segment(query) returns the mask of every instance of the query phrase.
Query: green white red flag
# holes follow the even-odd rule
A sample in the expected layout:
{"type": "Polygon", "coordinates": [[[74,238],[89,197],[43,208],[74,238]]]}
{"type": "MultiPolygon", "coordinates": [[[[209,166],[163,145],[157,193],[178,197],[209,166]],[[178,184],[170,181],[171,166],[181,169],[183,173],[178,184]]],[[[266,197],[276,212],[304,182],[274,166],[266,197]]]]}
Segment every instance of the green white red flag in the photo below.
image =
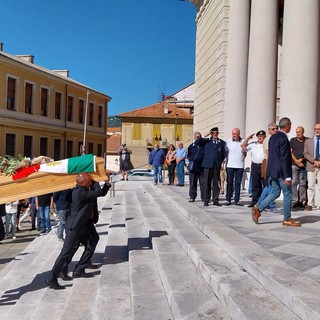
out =
{"type": "Polygon", "coordinates": [[[40,164],[27,167],[20,170],[12,176],[12,180],[17,180],[26,177],[35,172],[45,172],[57,174],[74,174],[82,172],[96,172],[96,167],[95,156],[92,154],[89,154],[80,156],[47,163],[40,164]]]}
{"type": "Polygon", "coordinates": [[[40,164],[39,172],[62,173],[67,174],[71,174],[83,172],[91,172],[96,171],[95,162],[95,156],[92,154],[89,154],[81,156],[50,162],[48,163],[40,164]]]}

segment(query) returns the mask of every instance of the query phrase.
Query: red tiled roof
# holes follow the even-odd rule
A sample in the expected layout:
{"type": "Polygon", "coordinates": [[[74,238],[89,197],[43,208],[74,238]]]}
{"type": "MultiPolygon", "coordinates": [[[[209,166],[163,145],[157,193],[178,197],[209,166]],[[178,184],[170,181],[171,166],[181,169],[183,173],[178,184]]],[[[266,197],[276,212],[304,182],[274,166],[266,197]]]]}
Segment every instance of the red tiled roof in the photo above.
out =
{"type": "MultiPolygon", "coordinates": [[[[190,114],[180,108],[179,108],[174,105],[168,103],[162,102],[158,103],[150,106],[119,114],[117,116],[121,118],[129,117],[150,118],[160,118],[164,119],[168,118],[189,119],[193,119],[193,115],[190,114]],[[165,109],[164,105],[168,105],[168,114],[164,114],[164,109],[165,109]]],[[[183,107],[182,105],[179,107],[183,107]]]]}
{"type": "Polygon", "coordinates": [[[121,132],[121,127],[108,127],[107,130],[107,132],[121,132]]]}
{"type": "Polygon", "coordinates": [[[120,147],[121,143],[121,135],[117,134],[113,135],[111,135],[107,140],[107,153],[113,153],[118,151],[120,147]]]}

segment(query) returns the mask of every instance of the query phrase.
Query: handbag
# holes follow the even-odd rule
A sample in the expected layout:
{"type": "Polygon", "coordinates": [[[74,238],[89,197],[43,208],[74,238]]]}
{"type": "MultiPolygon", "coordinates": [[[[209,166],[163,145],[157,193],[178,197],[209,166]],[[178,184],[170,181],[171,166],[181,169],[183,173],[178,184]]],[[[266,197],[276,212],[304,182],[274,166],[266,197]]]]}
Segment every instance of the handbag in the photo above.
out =
{"type": "Polygon", "coordinates": [[[194,170],[194,161],[189,161],[188,166],[187,164],[187,168],[189,172],[193,172],[194,170]]]}

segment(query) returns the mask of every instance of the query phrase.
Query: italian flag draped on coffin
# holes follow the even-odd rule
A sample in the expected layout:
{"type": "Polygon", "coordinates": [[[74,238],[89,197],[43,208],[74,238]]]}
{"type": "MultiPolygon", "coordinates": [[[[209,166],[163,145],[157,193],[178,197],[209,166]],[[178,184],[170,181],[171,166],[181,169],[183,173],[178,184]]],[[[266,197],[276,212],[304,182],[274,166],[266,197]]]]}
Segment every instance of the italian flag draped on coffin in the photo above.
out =
{"type": "Polygon", "coordinates": [[[41,164],[38,171],[41,172],[59,173],[72,174],[83,172],[91,172],[96,171],[95,164],[95,155],[91,154],[75,157],[47,163],[41,164]]]}
{"type": "Polygon", "coordinates": [[[91,154],[80,156],[51,162],[35,165],[23,169],[12,176],[13,180],[24,178],[35,172],[45,172],[57,174],[74,174],[82,172],[95,172],[96,168],[95,155],[91,154]]]}

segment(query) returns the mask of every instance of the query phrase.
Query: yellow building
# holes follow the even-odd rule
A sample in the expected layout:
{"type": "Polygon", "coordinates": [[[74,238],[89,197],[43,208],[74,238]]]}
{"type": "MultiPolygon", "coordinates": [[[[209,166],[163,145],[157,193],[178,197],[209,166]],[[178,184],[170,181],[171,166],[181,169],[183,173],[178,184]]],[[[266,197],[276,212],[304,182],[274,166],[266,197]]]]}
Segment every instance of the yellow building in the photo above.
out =
{"type": "Polygon", "coordinates": [[[193,139],[193,115],[187,112],[182,104],[178,107],[174,104],[167,101],[162,102],[143,108],[123,113],[117,115],[122,121],[122,143],[126,143],[128,147],[132,150],[131,161],[135,168],[142,167],[147,165],[149,153],[156,143],[162,148],[167,149],[170,144],[176,145],[178,141],[182,141],[187,148],[193,139]]]}
{"type": "Polygon", "coordinates": [[[68,77],[68,70],[52,71],[37,65],[33,63],[33,56],[16,56],[3,52],[2,44],[0,44],[0,155],[10,155],[15,156],[19,154],[33,158],[40,155],[45,155],[57,160],[79,155],[85,141],[85,152],[101,156],[105,153],[106,139],[106,122],[107,108],[111,98],[68,77]],[[85,122],[87,125],[85,130],[85,122]]]}

